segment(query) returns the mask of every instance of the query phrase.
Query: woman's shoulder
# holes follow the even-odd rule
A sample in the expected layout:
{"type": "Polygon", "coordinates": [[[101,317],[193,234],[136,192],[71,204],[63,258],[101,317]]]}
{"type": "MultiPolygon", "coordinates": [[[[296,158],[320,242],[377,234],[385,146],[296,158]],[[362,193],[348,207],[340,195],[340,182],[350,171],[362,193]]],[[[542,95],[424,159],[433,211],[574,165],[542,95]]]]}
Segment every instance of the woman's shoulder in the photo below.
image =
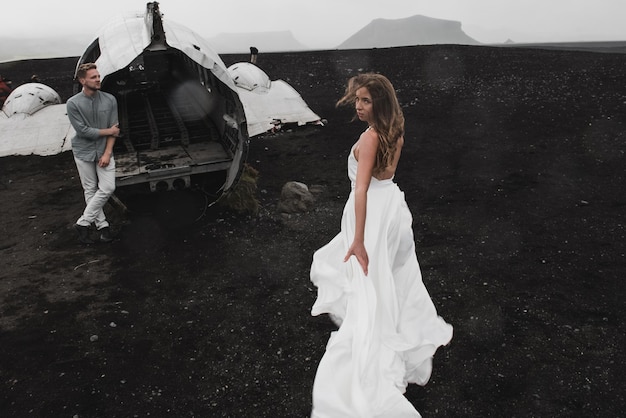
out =
{"type": "Polygon", "coordinates": [[[372,128],[368,128],[361,134],[357,143],[359,148],[367,147],[370,148],[378,148],[378,134],[372,128]]]}
{"type": "Polygon", "coordinates": [[[359,142],[365,142],[377,144],[378,142],[378,134],[373,128],[369,127],[364,131],[363,131],[359,138],[359,142]]]}
{"type": "Polygon", "coordinates": [[[363,152],[369,155],[375,155],[378,148],[378,135],[373,129],[369,128],[362,132],[358,140],[353,147],[355,158],[359,161],[359,155],[363,152]]]}

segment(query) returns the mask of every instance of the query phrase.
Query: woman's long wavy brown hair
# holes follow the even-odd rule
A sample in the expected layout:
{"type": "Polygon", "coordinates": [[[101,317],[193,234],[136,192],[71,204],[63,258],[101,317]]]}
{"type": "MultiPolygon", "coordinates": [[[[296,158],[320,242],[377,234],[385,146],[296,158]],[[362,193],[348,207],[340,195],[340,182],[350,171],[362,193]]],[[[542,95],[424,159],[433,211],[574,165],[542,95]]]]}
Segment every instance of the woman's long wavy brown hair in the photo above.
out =
{"type": "Polygon", "coordinates": [[[379,145],[373,172],[375,176],[381,173],[392,163],[394,158],[398,139],[404,135],[404,116],[391,82],[384,75],[372,73],[365,73],[350,78],[343,97],[337,102],[337,106],[346,105],[354,105],[356,98],[356,92],[359,88],[366,87],[372,97],[373,105],[373,120],[370,126],[377,132],[379,140],[379,145]]]}

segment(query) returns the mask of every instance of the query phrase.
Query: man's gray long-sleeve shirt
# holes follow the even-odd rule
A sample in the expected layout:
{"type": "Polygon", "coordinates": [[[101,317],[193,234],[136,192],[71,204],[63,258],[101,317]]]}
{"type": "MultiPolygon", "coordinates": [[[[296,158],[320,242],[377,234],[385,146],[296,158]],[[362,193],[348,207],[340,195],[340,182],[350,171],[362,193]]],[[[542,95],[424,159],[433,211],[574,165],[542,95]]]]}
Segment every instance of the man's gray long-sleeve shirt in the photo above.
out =
{"type": "Polygon", "coordinates": [[[117,102],[114,96],[108,93],[97,90],[93,97],[86,96],[82,91],[68,99],[66,106],[69,120],[77,134],[72,139],[72,150],[76,158],[83,161],[98,161],[104,153],[106,146],[106,137],[99,134],[99,129],[106,129],[118,123],[118,111],[117,102]]]}

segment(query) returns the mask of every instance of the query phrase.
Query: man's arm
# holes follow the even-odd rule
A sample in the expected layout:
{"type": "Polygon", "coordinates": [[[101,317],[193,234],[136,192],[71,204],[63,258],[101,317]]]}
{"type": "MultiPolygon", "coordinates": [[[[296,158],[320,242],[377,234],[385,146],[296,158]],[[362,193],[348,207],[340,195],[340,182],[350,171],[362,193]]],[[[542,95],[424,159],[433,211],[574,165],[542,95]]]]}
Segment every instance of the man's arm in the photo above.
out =
{"type": "MultiPolygon", "coordinates": [[[[90,127],[85,121],[77,104],[72,101],[68,101],[66,106],[67,114],[71,124],[77,133],[79,133],[81,137],[83,137],[95,140],[103,136],[107,137],[112,136],[114,137],[119,136],[119,128],[117,122],[110,127],[101,129],[90,127]]],[[[115,107],[115,117],[117,120],[117,107],[115,107]]]]}
{"type": "Polygon", "coordinates": [[[68,117],[71,124],[75,131],[82,137],[96,140],[100,135],[99,129],[90,127],[86,122],[83,116],[80,111],[79,106],[73,101],[68,101],[66,107],[68,117]]]}
{"type": "Polygon", "coordinates": [[[109,115],[109,122],[112,126],[107,129],[103,129],[99,130],[107,137],[105,149],[104,153],[98,162],[99,166],[104,167],[108,166],[112,155],[115,142],[120,133],[118,119],[118,111],[117,102],[114,97],[110,96],[112,100],[111,107],[109,115]]]}
{"type": "MultiPolygon", "coordinates": [[[[105,167],[109,165],[111,157],[113,153],[113,148],[115,143],[116,137],[114,136],[107,136],[105,150],[101,158],[99,159],[98,164],[101,167],[105,167]]],[[[118,131],[119,133],[119,129],[118,127],[118,131]]]]}

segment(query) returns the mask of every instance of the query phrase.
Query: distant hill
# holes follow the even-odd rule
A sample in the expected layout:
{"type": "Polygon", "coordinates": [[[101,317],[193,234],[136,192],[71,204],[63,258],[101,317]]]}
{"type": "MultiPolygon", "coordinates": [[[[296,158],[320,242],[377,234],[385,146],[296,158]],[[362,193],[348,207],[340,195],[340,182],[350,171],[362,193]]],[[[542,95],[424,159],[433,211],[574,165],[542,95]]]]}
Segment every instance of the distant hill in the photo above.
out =
{"type": "Polygon", "coordinates": [[[312,49],[302,44],[294,38],[293,34],[289,31],[278,31],[274,32],[244,33],[222,33],[214,37],[207,38],[207,40],[217,53],[242,53],[249,52],[249,48],[252,46],[256,47],[260,53],[267,52],[283,52],[309,50],[312,49]]]}
{"type": "Polygon", "coordinates": [[[461,28],[461,22],[431,18],[419,14],[411,17],[393,20],[387,19],[376,19],[338,46],[339,49],[352,49],[377,48],[431,44],[448,44],[479,45],[480,43],[463,32],[461,28]]]}
{"type": "MultiPolygon", "coordinates": [[[[52,58],[59,57],[80,56],[92,40],[89,36],[75,36],[77,37],[20,39],[0,37],[0,62],[39,58],[52,58]]],[[[282,52],[312,50],[312,49],[298,42],[290,31],[282,31],[278,32],[223,34],[206,39],[217,53],[242,53],[249,52],[249,47],[254,46],[258,48],[260,53],[267,52],[282,52]]]]}
{"type": "Polygon", "coordinates": [[[62,38],[42,38],[20,39],[4,37],[0,37],[0,45],[2,45],[0,52],[0,62],[7,61],[15,61],[24,59],[80,56],[92,40],[87,36],[77,36],[73,38],[64,37],[62,38]]]}
{"type": "Polygon", "coordinates": [[[562,42],[540,43],[522,43],[508,42],[508,41],[503,44],[491,44],[490,46],[512,47],[519,48],[554,49],[560,50],[579,51],[606,53],[626,53],[626,41],[600,41],[578,42],[562,42]]]}

